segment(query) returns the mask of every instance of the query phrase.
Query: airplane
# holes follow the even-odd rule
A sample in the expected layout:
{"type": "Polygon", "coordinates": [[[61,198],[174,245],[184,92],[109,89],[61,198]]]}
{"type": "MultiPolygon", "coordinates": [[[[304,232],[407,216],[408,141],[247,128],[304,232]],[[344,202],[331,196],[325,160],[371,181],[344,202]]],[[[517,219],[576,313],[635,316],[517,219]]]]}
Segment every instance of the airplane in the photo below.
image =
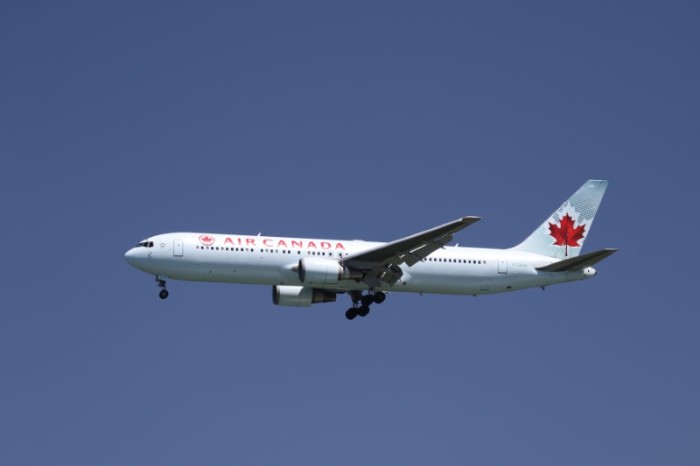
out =
{"type": "Polygon", "coordinates": [[[546,286],[590,278],[598,272],[591,266],[615,253],[618,249],[608,248],[585,254],[580,253],[608,184],[607,180],[588,180],[519,245],[506,249],[492,249],[448,246],[456,233],[480,220],[480,216],[466,216],[419,233],[387,243],[352,240],[315,239],[271,236],[181,232],[160,234],[145,239],[126,252],[125,259],[132,266],[155,277],[161,300],[168,297],[167,280],[271,285],[273,304],[282,306],[303,307],[318,303],[335,302],[338,294],[348,294],[353,305],[344,313],[348,320],[368,316],[371,305],[383,303],[390,292],[408,292],[428,294],[484,295],[546,286]]]}

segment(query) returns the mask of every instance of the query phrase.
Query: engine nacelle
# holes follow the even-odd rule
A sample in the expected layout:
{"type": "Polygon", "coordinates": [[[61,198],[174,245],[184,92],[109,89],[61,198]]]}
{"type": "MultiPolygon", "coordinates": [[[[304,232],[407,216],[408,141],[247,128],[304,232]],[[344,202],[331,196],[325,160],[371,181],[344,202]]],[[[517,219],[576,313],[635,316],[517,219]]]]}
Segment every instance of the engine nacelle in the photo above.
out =
{"type": "Polygon", "coordinates": [[[362,274],[343,266],[338,262],[332,259],[312,258],[304,258],[299,261],[297,271],[300,282],[308,284],[334,284],[341,280],[354,279],[362,279],[362,274]]]}
{"type": "Polygon", "coordinates": [[[282,286],[275,285],[272,289],[273,302],[275,305],[297,307],[307,307],[315,303],[332,302],[336,302],[336,294],[325,290],[298,286],[282,286]]]}

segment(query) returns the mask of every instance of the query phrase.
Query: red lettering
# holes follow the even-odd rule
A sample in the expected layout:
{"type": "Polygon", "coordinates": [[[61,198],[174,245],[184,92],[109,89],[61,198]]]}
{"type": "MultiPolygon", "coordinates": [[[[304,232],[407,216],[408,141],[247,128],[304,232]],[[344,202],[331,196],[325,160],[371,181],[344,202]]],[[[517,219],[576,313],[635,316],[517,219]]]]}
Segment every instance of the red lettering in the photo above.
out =
{"type": "MultiPolygon", "coordinates": [[[[333,249],[338,250],[346,250],[344,244],[340,242],[333,243],[326,241],[322,241],[318,242],[314,241],[308,241],[305,245],[303,240],[291,239],[280,239],[266,238],[261,240],[263,245],[270,248],[274,247],[283,248],[293,248],[304,249],[302,248],[329,250],[333,249]]],[[[239,246],[256,246],[256,238],[236,238],[226,237],[224,241],[224,245],[232,245],[236,244],[239,246]]]]}
{"type": "MultiPolygon", "coordinates": [[[[292,240],[266,238],[261,240],[263,245],[270,248],[275,247],[275,240],[277,248],[286,248],[290,247],[302,249],[304,248],[304,244],[303,240],[291,239],[292,240]]],[[[306,248],[329,250],[334,248],[336,250],[346,250],[344,244],[340,242],[333,243],[326,241],[321,241],[317,243],[314,241],[308,241],[306,248]]],[[[256,246],[256,238],[247,238],[243,239],[239,237],[237,238],[226,237],[224,241],[224,245],[232,245],[236,244],[240,246],[256,246]]]]}

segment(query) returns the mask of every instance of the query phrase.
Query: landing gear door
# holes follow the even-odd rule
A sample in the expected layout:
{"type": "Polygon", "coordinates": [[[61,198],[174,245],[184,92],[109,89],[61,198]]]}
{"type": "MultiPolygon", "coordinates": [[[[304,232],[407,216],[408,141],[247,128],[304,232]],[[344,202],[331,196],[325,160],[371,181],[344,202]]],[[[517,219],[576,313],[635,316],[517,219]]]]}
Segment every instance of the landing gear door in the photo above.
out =
{"type": "Polygon", "coordinates": [[[173,255],[176,257],[182,257],[183,255],[183,240],[181,239],[174,239],[173,242],[173,255]]]}
{"type": "Polygon", "coordinates": [[[507,274],[508,272],[508,263],[507,259],[503,258],[499,258],[498,263],[498,273],[501,274],[507,274]]]}

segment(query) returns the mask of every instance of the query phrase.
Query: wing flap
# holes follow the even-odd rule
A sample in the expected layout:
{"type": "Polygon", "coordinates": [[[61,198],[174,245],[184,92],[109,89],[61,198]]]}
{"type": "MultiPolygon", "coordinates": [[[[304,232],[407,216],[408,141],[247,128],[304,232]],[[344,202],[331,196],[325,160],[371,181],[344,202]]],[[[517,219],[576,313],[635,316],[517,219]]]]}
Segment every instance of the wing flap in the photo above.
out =
{"type": "Polygon", "coordinates": [[[392,285],[398,281],[404,273],[399,266],[404,263],[410,267],[428,256],[435,251],[443,247],[452,240],[455,233],[480,220],[482,218],[469,216],[445,224],[374,248],[345,258],[340,262],[346,267],[364,272],[362,280],[371,287],[377,287],[384,283],[392,285]]]}
{"type": "Polygon", "coordinates": [[[452,240],[454,234],[481,219],[480,217],[464,217],[445,224],[377,247],[345,258],[341,263],[352,268],[363,269],[372,268],[379,264],[384,264],[388,263],[413,265],[438,249],[442,248],[452,240]]]}
{"type": "Polygon", "coordinates": [[[593,265],[598,262],[608,257],[619,250],[611,247],[585,254],[560,261],[542,267],[538,267],[537,270],[547,272],[560,272],[576,270],[580,270],[593,265]]]}

